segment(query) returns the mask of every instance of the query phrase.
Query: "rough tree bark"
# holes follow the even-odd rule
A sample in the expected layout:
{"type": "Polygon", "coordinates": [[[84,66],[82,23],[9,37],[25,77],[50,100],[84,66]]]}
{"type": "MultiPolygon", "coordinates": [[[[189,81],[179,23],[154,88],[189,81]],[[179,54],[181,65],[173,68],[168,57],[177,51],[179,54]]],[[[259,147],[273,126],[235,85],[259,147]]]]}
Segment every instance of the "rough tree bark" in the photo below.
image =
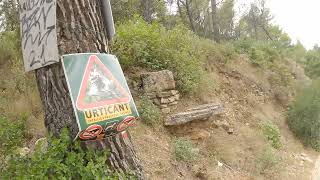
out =
{"type": "MultiPolygon", "coordinates": [[[[58,46],[60,55],[72,53],[95,52],[107,53],[108,43],[105,28],[101,13],[101,0],[57,0],[57,22],[58,46]]],[[[66,127],[70,130],[72,138],[77,135],[78,129],[68,88],[61,63],[57,63],[52,65],[36,70],[36,77],[39,90],[45,113],[45,125],[49,131],[55,135],[59,135],[62,129],[66,127]]],[[[101,150],[110,150],[109,165],[117,171],[121,173],[134,173],[139,179],[143,179],[142,170],[132,144],[130,134],[126,132],[106,139],[102,141],[94,141],[86,142],[85,145],[88,148],[93,148],[101,150]]]]}

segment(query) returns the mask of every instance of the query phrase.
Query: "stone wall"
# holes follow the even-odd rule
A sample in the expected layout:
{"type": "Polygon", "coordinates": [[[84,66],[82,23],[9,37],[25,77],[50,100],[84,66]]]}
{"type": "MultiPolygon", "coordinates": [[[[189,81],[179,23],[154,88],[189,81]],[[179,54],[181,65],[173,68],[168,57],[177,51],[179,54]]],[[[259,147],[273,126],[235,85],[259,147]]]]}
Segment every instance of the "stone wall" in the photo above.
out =
{"type": "Polygon", "coordinates": [[[147,97],[152,100],[155,105],[159,106],[163,113],[167,114],[171,112],[171,110],[175,108],[178,103],[180,96],[179,92],[176,90],[176,86],[172,71],[166,70],[162,70],[164,71],[145,73],[141,74],[142,86],[144,92],[147,97]]]}

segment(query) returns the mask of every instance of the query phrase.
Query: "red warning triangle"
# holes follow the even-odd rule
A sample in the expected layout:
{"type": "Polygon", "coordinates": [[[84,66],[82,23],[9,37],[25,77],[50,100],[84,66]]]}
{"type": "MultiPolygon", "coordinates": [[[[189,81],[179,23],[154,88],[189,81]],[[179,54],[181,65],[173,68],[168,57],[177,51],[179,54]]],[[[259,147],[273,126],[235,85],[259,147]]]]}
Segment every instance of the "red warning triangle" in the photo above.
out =
{"type": "Polygon", "coordinates": [[[111,104],[121,103],[125,103],[130,101],[129,95],[126,91],[114,77],[111,72],[101,61],[96,55],[90,55],[89,59],[81,85],[79,93],[76,104],[78,109],[81,110],[92,109],[104,106],[111,104]]]}

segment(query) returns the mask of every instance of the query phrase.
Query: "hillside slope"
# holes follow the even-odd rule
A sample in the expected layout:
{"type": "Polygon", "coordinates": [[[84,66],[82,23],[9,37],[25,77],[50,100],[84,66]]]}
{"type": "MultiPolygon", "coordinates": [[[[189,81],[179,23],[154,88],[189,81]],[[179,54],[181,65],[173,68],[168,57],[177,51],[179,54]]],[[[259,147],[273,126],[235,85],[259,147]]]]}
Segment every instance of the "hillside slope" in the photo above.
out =
{"type": "MultiPolygon", "coordinates": [[[[313,171],[314,162],[317,158],[318,153],[302,145],[291,133],[286,123],[286,115],[287,107],[283,99],[290,101],[290,97],[282,98],[277,98],[277,91],[269,81],[267,73],[251,65],[246,58],[241,58],[226,65],[216,64],[211,69],[210,78],[214,84],[214,90],[202,92],[199,98],[184,97],[180,102],[176,112],[183,111],[192,106],[211,102],[224,104],[226,111],[225,115],[205,121],[194,122],[181,126],[170,128],[151,128],[140,122],[133,130],[133,139],[145,170],[148,179],[271,179],[294,179],[298,180],[305,179],[310,179],[313,171]],[[180,137],[189,138],[194,144],[194,150],[200,155],[196,160],[189,162],[177,161],[174,156],[175,140],[180,137]],[[271,147],[262,130],[262,125],[268,122],[273,124],[280,128],[281,142],[281,148],[277,149],[271,147]],[[233,134],[228,134],[224,127],[219,126],[219,122],[225,123],[228,127],[233,129],[233,134]]],[[[300,77],[296,78],[295,82],[309,80],[300,73],[300,77]]]]}
{"type": "MultiPolygon", "coordinates": [[[[278,90],[270,81],[269,73],[252,65],[247,58],[241,57],[226,64],[216,63],[207,68],[212,86],[205,89],[199,89],[199,94],[194,97],[183,96],[175,112],[180,112],[197,105],[208,103],[221,103],[227,111],[224,115],[215,117],[207,121],[193,122],[182,126],[167,128],[162,126],[150,127],[139,121],[137,126],[132,128],[133,140],[145,172],[148,179],[237,179],[294,179],[298,180],[311,178],[312,174],[316,174],[314,168],[318,153],[304,146],[293,136],[286,123],[287,104],[295,93],[288,93],[282,97],[278,90]],[[197,157],[189,161],[178,161],[174,153],[176,147],[175,142],[182,138],[190,139],[193,144],[192,151],[197,157]],[[280,130],[281,147],[277,150],[271,146],[262,130],[262,125],[267,122],[276,125],[280,130]],[[231,134],[227,132],[228,128],[232,130],[231,134]]],[[[0,68],[1,74],[6,74],[2,78],[2,84],[6,84],[1,91],[2,112],[11,117],[27,116],[27,125],[29,143],[24,144],[32,149],[35,140],[46,135],[43,123],[43,114],[40,101],[32,75],[26,75],[21,72],[17,73],[15,68],[10,69],[0,68]],[[27,80],[33,83],[24,84],[27,80]],[[25,88],[19,90],[20,86],[25,88]],[[16,75],[14,80],[12,75],[16,75]]],[[[295,82],[308,82],[302,71],[297,73],[300,68],[296,65],[292,65],[292,76],[295,82]]],[[[139,96],[135,96],[135,101],[140,101],[139,96]]],[[[134,90],[132,94],[140,94],[134,90]]]]}

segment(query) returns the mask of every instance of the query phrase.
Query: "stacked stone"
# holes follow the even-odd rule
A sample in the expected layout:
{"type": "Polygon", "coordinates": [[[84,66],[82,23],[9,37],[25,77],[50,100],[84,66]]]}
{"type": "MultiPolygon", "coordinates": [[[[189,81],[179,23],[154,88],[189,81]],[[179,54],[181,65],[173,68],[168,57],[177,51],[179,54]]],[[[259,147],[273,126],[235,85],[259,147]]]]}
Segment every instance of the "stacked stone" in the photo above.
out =
{"type": "Polygon", "coordinates": [[[171,111],[178,103],[180,96],[179,91],[175,90],[176,86],[172,71],[164,70],[164,71],[145,73],[141,75],[142,83],[144,91],[148,98],[152,100],[154,104],[159,106],[161,109],[163,113],[170,113],[171,111]]]}
{"type": "Polygon", "coordinates": [[[178,91],[176,90],[167,90],[169,91],[165,91],[153,93],[147,93],[148,98],[152,100],[154,104],[158,105],[163,113],[170,113],[173,108],[175,108],[178,103],[179,99],[180,99],[180,95],[178,91]]]}

